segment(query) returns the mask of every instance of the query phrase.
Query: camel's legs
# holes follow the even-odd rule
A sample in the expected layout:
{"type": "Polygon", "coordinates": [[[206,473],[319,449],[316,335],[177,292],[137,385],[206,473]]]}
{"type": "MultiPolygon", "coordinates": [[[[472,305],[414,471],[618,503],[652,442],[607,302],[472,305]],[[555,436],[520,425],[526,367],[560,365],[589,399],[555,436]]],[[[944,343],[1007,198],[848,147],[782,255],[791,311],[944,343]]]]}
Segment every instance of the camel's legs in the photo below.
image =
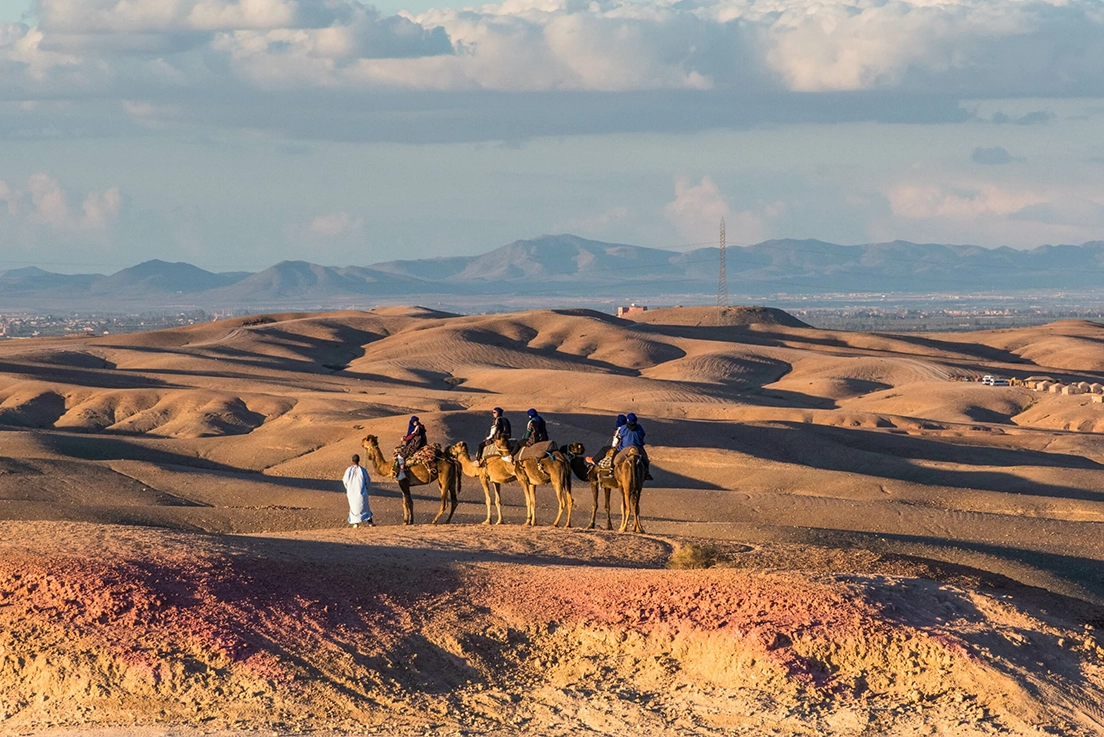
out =
{"type": "Polygon", "coordinates": [[[627,532],[630,512],[629,489],[622,483],[621,488],[622,503],[621,508],[622,514],[619,532],[627,532]]]}
{"type": "Polygon", "coordinates": [[[458,505],[458,496],[460,489],[460,475],[458,471],[455,477],[455,482],[450,486],[449,491],[450,508],[446,523],[450,523],[454,515],[458,505]]]}
{"type": "Polygon", "coordinates": [[[564,527],[567,529],[571,527],[571,519],[573,508],[573,498],[570,485],[564,489],[564,495],[566,499],[567,513],[566,523],[564,527]]]}
{"type": "Polygon", "coordinates": [[[607,486],[604,487],[605,495],[605,510],[607,517],[607,524],[606,529],[612,532],[611,498],[611,488],[607,486]]]}
{"type": "Polygon", "coordinates": [[[563,493],[564,494],[563,490],[555,484],[553,484],[556,494],[558,505],[558,512],[552,526],[557,527],[564,512],[565,504],[563,493]]]}
{"type": "MultiPolygon", "coordinates": [[[[492,482],[494,493],[494,500],[497,512],[497,520],[494,524],[502,524],[503,522],[501,498],[501,484],[496,482],[492,482]]],[[[490,519],[490,511],[488,506],[488,523],[490,519]]]]}
{"type": "Polygon", "coordinates": [[[535,485],[531,484],[527,479],[525,483],[525,495],[527,511],[527,518],[526,525],[531,526],[536,526],[535,513],[536,509],[535,496],[535,485]]]}
{"type": "MultiPolygon", "coordinates": [[[[487,525],[491,525],[492,509],[491,488],[492,484],[485,475],[481,475],[480,480],[484,491],[486,510],[486,517],[482,524],[487,525]]],[[[501,522],[501,509],[499,512],[499,518],[501,522]]]]}
{"type": "Polygon", "coordinates": [[[409,486],[405,481],[400,481],[400,489],[403,499],[403,521],[404,525],[412,525],[414,522],[413,508],[412,499],[409,486]]]}
{"type": "Polygon", "coordinates": [[[456,507],[456,494],[452,483],[447,479],[439,477],[438,481],[441,494],[441,503],[439,511],[432,521],[432,524],[438,524],[439,520],[445,513],[448,504],[450,493],[452,500],[452,509],[445,521],[446,525],[450,521],[453,513],[456,507]]]}
{"type": "MultiPolygon", "coordinates": [[[[595,529],[596,525],[596,520],[598,508],[599,490],[597,481],[593,480],[591,482],[591,488],[593,500],[592,516],[587,529],[595,529]]],[[[607,509],[608,507],[608,495],[607,497],[607,509]]]]}

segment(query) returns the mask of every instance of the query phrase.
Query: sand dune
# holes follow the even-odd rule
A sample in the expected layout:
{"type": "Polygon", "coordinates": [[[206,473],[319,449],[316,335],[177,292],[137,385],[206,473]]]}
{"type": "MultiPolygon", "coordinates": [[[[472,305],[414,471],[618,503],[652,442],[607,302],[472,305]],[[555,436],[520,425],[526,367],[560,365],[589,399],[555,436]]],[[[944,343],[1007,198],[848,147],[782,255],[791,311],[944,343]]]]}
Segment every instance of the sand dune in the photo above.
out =
{"type": "MultiPolygon", "coordinates": [[[[787,733],[1092,734],[1104,731],[1101,646],[1095,628],[1104,623],[1104,407],[1085,396],[1060,396],[954,380],[986,374],[1104,380],[1104,327],[1084,322],[956,335],[876,335],[814,330],[775,310],[656,309],[627,320],[576,309],[467,317],[407,306],[362,312],[270,314],[145,334],[0,342],[0,520],[0,733],[168,726],[188,735],[203,729],[423,733],[428,729],[478,734],[746,734],[787,733]],[[653,476],[641,501],[647,535],[518,528],[525,506],[517,483],[503,486],[506,527],[483,528],[484,494],[475,479],[464,478],[453,526],[403,528],[396,484],[376,477],[372,497],[378,529],[349,531],[339,475],[367,433],[389,451],[413,413],[423,417],[433,443],[478,442],[494,406],[504,407],[519,432],[529,406],[542,410],[554,439],[595,449],[608,440],[617,412],[635,411],[647,426],[653,476]],[[670,555],[717,546],[725,567],[702,571],[665,570],[670,555]]],[[[573,483],[573,527],[606,520],[585,482],[573,483]]],[[[433,485],[414,489],[415,522],[428,522],[441,500],[433,485]]],[[[538,525],[556,515],[551,489],[537,488],[538,525]]]]}

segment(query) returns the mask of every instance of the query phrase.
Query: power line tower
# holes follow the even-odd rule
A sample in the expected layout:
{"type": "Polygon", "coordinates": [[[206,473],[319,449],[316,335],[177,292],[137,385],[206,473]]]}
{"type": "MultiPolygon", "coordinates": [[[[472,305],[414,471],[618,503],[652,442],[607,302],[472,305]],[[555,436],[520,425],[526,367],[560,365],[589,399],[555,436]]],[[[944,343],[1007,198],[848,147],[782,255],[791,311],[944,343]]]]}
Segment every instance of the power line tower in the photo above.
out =
{"type": "Polygon", "coordinates": [[[717,307],[726,307],[729,305],[726,267],[726,231],[724,218],[722,217],[720,224],[719,255],[720,258],[717,303],[717,307]]]}

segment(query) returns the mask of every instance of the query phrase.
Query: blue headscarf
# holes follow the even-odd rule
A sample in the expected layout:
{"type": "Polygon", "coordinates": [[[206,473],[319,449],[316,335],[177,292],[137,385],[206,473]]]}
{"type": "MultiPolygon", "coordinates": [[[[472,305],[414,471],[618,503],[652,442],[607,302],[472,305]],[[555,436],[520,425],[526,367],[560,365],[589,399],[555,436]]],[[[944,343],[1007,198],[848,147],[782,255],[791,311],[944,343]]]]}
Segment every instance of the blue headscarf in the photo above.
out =
{"type": "Polygon", "coordinates": [[[406,435],[409,435],[414,432],[415,425],[420,419],[416,416],[412,416],[409,421],[406,435]]]}
{"type": "Polygon", "coordinates": [[[626,419],[628,423],[635,423],[637,422],[637,418],[635,414],[631,412],[627,414],[626,419]]]}
{"type": "Polygon", "coordinates": [[[536,417],[538,414],[536,409],[534,408],[530,408],[527,412],[527,416],[530,418],[536,417]]]}
{"type": "Polygon", "coordinates": [[[627,421],[627,417],[623,414],[618,414],[616,421],[616,427],[620,428],[625,425],[627,421]]]}

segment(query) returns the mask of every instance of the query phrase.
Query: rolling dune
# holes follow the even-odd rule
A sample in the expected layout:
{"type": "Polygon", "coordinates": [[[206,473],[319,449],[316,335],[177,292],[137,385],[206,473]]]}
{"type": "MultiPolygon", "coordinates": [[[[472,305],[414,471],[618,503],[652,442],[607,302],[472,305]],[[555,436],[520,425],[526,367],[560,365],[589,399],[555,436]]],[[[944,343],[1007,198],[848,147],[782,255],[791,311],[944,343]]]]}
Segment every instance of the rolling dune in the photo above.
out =
{"type": "MultiPolygon", "coordinates": [[[[506,734],[1099,734],[1104,732],[1104,536],[1104,406],[1085,396],[1062,396],[958,380],[988,374],[1104,381],[1104,325],[1071,321],[1038,328],[949,335],[874,335],[816,330],[769,308],[668,308],[620,318],[577,309],[463,317],[412,306],[369,311],[261,315],[144,334],[0,342],[0,734],[111,729],[120,734],[274,731],[506,734]],[[653,477],[641,499],[646,536],[606,532],[605,496],[574,480],[572,528],[597,522],[598,531],[549,529],[557,508],[549,486],[537,488],[537,528],[524,528],[521,488],[503,486],[506,526],[480,527],[488,509],[478,480],[464,477],[452,526],[402,528],[397,486],[370,467],[376,529],[347,530],[341,472],[371,433],[387,454],[416,413],[435,443],[479,442],[494,406],[504,407],[519,435],[529,406],[543,412],[554,440],[596,450],[610,439],[615,414],[634,410],[647,428],[653,477]],[[687,558],[715,565],[707,570],[671,570],[687,558]]],[[[435,484],[414,488],[415,522],[427,523],[443,502],[435,484]]]]}

